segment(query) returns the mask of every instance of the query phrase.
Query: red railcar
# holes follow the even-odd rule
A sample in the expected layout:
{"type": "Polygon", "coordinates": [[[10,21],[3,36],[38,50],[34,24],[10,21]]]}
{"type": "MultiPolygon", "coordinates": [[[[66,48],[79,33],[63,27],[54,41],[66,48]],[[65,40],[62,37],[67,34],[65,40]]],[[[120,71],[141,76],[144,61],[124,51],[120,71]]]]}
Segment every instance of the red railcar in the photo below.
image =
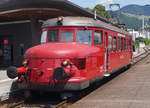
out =
{"type": "Polygon", "coordinates": [[[8,68],[8,77],[13,78],[18,77],[18,83],[20,88],[32,90],[63,91],[72,91],[81,90],[88,87],[92,83],[104,77],[109,75],[119,69],[126,66],[130,65],[132,58],[132,37],[128,33],[128,32],[123,29],[113,25],[113,24],[104,22],[90,18],[82,17],[60,17],[58,18],[50,19],[44,23],[42,28],[41,43],[40,45],[33,47],[27,50],[24,57],[23,67],[17,69],[13,67],[8,68]]]}

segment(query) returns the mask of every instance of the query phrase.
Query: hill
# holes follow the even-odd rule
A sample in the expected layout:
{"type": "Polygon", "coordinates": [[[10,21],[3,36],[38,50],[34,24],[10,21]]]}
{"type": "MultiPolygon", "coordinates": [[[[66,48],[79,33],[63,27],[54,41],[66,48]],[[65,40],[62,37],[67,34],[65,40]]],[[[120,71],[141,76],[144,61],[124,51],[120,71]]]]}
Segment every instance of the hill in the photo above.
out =
{"type": "Polygon", "coordinates": [[[122,8],[118,11],[109,11],[111,17],[116,20],[120,23],[122,23],[126,24],[127,28],[138,30],[141,29],[142,23],[142,19],[144,15],[145,21],[147,24],[150,24],[150,10],[149,12],[150,8],[150,5],[141,6],[139,5],[128,5],[122,8]]]}
{"type": "Polygon", "coordinates": [[[130,14],[141,15],[150,16],[150,10],[149,12],[150,8],[150,5],[146,5],[142,6],[138,5],[128,5],[120,9],[121,12],[130,13],[130,14]]]}

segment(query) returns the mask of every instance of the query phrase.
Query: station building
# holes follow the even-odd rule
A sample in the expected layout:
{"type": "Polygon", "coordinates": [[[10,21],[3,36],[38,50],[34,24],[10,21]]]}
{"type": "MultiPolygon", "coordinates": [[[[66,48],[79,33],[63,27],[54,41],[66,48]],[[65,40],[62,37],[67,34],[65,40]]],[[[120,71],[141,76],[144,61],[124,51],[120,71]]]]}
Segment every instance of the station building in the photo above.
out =
{"type": "MultiPolygon", "coordinates": [[[[24,52],[29,48],[36,45],[40,44],[40,40],[41,28],[42,22],[48,19],[60,16],[77,16],[94,17],[93,13],[90,12],[76,5],[69,1],[65,0],[1,0],[0,3],[0,67],[6,66],[6,67],[10,65],[20,66],[22,63],[24,52]]],[[[96,18],[101,20],[106,21],[106,20],[99,16],[96,18]]]]}

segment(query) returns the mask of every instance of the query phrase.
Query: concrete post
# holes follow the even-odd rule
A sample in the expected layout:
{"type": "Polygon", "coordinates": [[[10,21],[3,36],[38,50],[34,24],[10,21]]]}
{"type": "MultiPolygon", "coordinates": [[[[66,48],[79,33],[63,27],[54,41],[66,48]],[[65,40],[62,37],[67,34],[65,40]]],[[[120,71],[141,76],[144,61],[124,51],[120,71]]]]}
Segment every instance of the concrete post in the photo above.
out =
{"type": "Polygon", "coordinates": [[[38,19],[37,18],[33,16],[33,17],[30,18],[31,24],[31,25],[32,39],[31,37],[32,41],[32,46],[34,46],[40,44],[40,40],[41,28],[41,24],[40,24],[38,19]]]}

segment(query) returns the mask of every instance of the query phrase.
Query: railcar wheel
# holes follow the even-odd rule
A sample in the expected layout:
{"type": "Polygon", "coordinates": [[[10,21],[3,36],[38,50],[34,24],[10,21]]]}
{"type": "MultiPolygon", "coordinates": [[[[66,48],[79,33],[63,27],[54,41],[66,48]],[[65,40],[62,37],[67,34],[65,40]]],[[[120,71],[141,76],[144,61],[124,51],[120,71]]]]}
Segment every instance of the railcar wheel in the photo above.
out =
{"type": "Polygon", "coordinates": [[[63,92],[65,93],[61,93],[60,96],[62,100],[65,100],[73,96],[74,95],[70,92],[63,92]]]}
{"type": "Polygon", "coordinates": [[[33,96],[31,96],[31,91],[29,90],[25,90],[24,93],[24,97],[25,99],[29,99],[33,96]]]}
{"type": "Polygon", "coordinates": [[[18,76],[18,72],[16,67],[15,66],[11,66],[7,68],[7,76],[11,79],[13,79],[17,77],[18,76]]]}

